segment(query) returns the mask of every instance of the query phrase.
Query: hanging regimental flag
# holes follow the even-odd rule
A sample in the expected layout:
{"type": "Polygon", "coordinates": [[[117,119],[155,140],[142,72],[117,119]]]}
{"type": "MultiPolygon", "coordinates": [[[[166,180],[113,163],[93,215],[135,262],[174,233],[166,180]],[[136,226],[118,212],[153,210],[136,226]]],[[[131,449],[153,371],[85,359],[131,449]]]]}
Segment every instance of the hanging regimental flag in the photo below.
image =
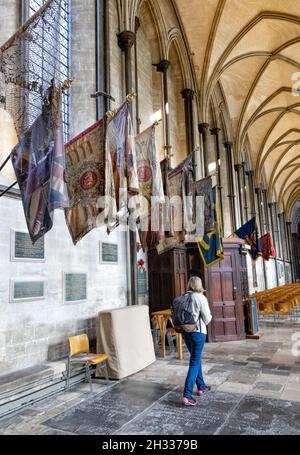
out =
{"type": "Polygon", "coordinates": [[[189,155],[184,164],[183,169],[183,218],[183,225],[184,231],[187,236],[196,234],[195,223],[194,225],[195,217],[195,209],[194,205],[195,201],[194,192],[194,170],[193,159],[192,155],[189,155]]]}
{"type": "Polygon", "coordinates": [[[21,137],[20,141],[12,151],[11,156],[12,164],[14,168],[21,194],[25,217],[30,237],[34,243],[53,227],[53,213],[55,209],[65,208],[69,205],[64,177],[64,170],[65,166],[64,157],[63,135],[61,121],[61,89],[53,84],[49,89],[48,98],[43,107],[43,112],[26,132],[21,137]]]}
{"type": "Polygon", "coordinates": [[[206,234],[210,232],[214,229],[214,219],[212,203],[212,178],[209,176],[194,183],[195,208],[196,212],[195,214],[196,232],[196,236],[202,237],[206,234]]]}
{"type": "Polygon", "coordinates": [[[105,166],[106,162],[105,157],[105,120],[102,119],[93,125],[76,137],[66,145],[66,168],[65,177],[67,184],[70,202],[70,208],[65,210],[65,218],[74,244],[81,240],[85,235],[97,226],[97,219],[103,209],[98,207],[98,199],[105,196],[105,183],[106,171],[105,166]]]}
{"type": "Polygon", "coordinates": [[[276,255],[272,240],[270,233],[268,233],[260,237],[261,251],[263,259],[267,260],[268,261],[270,257],[275,257],[276,255]]]}
{"type": "MultiPolygon", "coordinates": [[[[128,199],[139,194],[139,186],[137,172],[137,168],[135,148],[135,143],[131,118],[129,107],[129,101],[126,101],[114,114],[109,120],[106,133],[106,150],[110,155],[113,171],[113,183],[115,193],[116,207],[117,214],[115,221],[112,213],[110,217],[110,222],[107,230],[111,231],[116,227],[123,217],[126,221],[128,218],[128,199]]],[[[109,184],[110,189],[113,185],[109,184]]]]}
{"type": "MultiPolygon", "coordinates": [[[[185,241],[185,234],[192,230],[191,223],[193,216],[193,187],[191,183],[193,175],[193,170],[192,157],[188,156],[187,158],[178,164],[178,166],[169,172],[164,168],[165,181],[166,201],[163,208],[163,225],[166,232],[166,236],[160,240],[158,245],[156,247],[159,254],[173,248],[177,245],[185,241]],[[185,197],[189,195],[189,199],[185,197]]],[[[163,166],[168,165],[164,161],[163,166]]]]}
{"type": "MultiPolygon", "coordinates": [[[[62,52],[61,37],[61,19],[64,7],[62,0],[53,0],[41,1],[34,1],[34,7],[43,4],[16,32],[7,42],[0,46],[0,107],[7,111],[12,118],[19,141],[42,113],[44,96],[53,79],[57,85],[61,78],[61,63],[56,52],[62,52]],[[41,62],[45,55],[45,63],[41,62]]],[[[30,2],[20,2],[26,5],[30,2]]]]}
{"type": "Polygon", "coordinates": [[[161,207],[165,201],[160,163],[155,142],[155,126],[153,125],[135,137],[135,146],[140,197],[140,206],[139,215],[140,221],[138,225],[140,239],[143,250],[145,251],[151,247],[153,238],[159,240],[162,234],[161,229],[161,207]]]}
{"type": "Polygon", "coordinates": [[[197,241],[198,248],[201,256],[206,267],[209,267],[216,264],[224,259],[224,255],[221,230],[220,215],[218,197],[217,189],[215,186],[212,191],[212,202],[214,225],[214,229],[203,237],[203,239],[197,241]]]}
{"type": "Polygon", "coordinates": [[[256,219],[254,216],[252,219],[238,229],[235,233],[238,237],[244,240],[251,247],[250,254],[253,260],[257,259],[261,252],[261,246],[260,241],[258,237],[258,230],[256,224],[256,219]]]}

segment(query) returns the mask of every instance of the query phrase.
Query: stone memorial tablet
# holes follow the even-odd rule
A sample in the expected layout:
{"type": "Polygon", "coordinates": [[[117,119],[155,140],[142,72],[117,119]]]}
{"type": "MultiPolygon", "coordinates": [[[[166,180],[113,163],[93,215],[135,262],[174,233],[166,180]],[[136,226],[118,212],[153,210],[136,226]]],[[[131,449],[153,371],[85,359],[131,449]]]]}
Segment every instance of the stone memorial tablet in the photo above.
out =
{"type": "Polygon", "coordinates": [[[254,298],[250,300],[252,300],[252,313],[253,331],[254,335],[258,333],[259,329],[258,315],[257,310],[257,302],[255,298],[254,298]]]}
{"type": "Polygon", "coordinates": [[[118,245],[112,243],[100,242],[100,262],[102,263],[113,264],[117,264],[118,262],[118,245]]]}
{"type": "Polygon", "coordinates": [[[40,300],[45,298],[45,282],[42,280],[31,280],[33,281],[25,280],[11,280],[10,291],[10,301],[12,302],[25,301],[29,301],[40,300]]]}
{"type": "Polygon", "coordinates": [[[85,301],[87,298],[87,274],[83,273],[65,273],[64,278],[64,299],[66,303],[85,301]]]}
{"type": "Polygon", "coordinates": [[[44,262],[45,260],[45,244],[44,237],[40,238],[33,246],[29,235],[27,232],[19,231],[15,231],[11,230],[11,261],[44,262]]]}
{"type": "Polygon", "coordinates": [[[147,294],[147,275],[146,271],[145,271],[138,269],[137,274],[137,289],[138,295],[142,295],[140,296],[147,294]]]}

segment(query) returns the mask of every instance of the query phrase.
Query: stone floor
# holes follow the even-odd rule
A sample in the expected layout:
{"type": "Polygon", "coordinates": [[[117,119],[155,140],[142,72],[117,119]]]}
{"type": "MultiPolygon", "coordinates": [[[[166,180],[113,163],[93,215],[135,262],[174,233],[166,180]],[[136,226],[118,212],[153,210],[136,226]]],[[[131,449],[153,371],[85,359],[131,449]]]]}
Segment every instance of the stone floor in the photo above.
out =
{"type": "Polygon", "coordinates": [[[212,386],[212,392],[199,398],[196,408],[184,407],[180,404],[183,383],[187,372],[188,358],[187,352],[183,361],[179,361],[175,355],[169,355],[164,359],[158,357],[156,362],[144,370],[122,381],[114,381],[108,386],[100,382],[94,384],[94,392],[89,394],[89,384],[82,384],[73,388],[69,391],[37,403],[10,417],[0,420],[0,434],[57,435],[73,434],[78,435],[135,435],[139,434],[148,435],[247,434],[300,434],[300,344],[297,351],[296,336],[300,341],[300,326],[296,325],[274,326],[267,324],[262,328],[263,336],[258,340],[247,340],[239,342],[216,343],[206,344],[203,356],[203,365],[206,382],[212,386]]]}

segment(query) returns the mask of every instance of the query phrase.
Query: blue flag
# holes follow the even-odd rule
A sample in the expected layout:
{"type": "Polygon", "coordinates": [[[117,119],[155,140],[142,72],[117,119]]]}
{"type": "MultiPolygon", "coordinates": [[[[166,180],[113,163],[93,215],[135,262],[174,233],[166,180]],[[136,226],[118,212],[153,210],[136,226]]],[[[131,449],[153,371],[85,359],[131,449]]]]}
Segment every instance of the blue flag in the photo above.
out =
{"type": "Polygon", "coordinates": [[[252,257],[252,259],[256,260],[261,252],[261,246],[260,241],[258,237],[258,231],[256,223],[256,219],[254,216],[253,218],[237,230],[235,233],[238,237],[244,240],[251,247],[250,254],[252,257]]]}
{"type": "Polygon", "coordinates": [[[202,240],[197,241],[198,248],[201,256],[206,267],[208,267],[216,264],[224,259],[224,255],[223,248],[220,217],[217,190],[215,186],[212,191],[212,205],[213,213],[214,229],[210,232],[205,235],[202,240]]]}

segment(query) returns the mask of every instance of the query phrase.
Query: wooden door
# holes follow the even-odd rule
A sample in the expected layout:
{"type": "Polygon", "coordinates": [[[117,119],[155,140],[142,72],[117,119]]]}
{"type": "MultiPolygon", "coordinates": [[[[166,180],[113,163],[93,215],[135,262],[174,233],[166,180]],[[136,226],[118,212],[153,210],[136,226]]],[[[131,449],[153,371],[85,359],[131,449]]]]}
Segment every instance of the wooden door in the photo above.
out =
{"type": "Polygon", "coordinates": [[[186,248],[176,248],[174,251],[173,258],[174,262],[173,266],[174,274],[173,299],[183,294],[187,289],[187,271],[186,252],[186,248]]]}
{"type": "Polygon", "coordinates": [[[241,339],[245,338],[243,319],[241,291],[240,260],[239,250],[236,248],[224,248],[225,259],[218,264],[210,268],[207,274],[207,283],[206,288],[208,292],[208,297],[211,308],[213,319],[210,329],[210,333],[212,341],[228,341],[241,339]]]}
{"type": "Polygon", "coordinates": [[[187,279],[186,250],[184,246],[179,246],[158,256],[156,249],[148,251],[149,286],[149,304],[151,312],[170,308],[174,298],[180,295],[186,291],[187,279]]]}

